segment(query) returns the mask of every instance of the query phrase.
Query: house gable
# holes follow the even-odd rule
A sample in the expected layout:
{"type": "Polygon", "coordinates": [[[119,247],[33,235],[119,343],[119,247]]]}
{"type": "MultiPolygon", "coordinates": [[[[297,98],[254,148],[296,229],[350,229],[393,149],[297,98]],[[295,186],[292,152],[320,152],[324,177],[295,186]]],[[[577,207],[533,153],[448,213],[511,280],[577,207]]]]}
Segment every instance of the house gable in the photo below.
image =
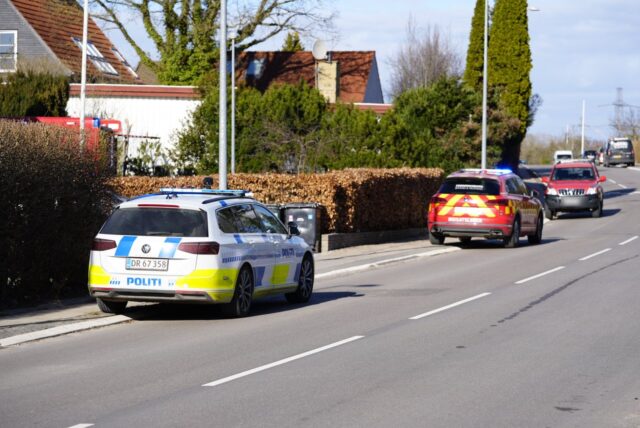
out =
{"type": "MultiPolygon", "coordinates": [[[[82,39],[83,17],[83,10],[75,0],[1,0],[11,2],[22,17],[54,55],[69,71],[73,80],[79,81],[81,72],[82,51],[79,45],[82,39]]],[[[92,19],[89,19],[88,28],[90,46],[88,54],[87,69],[90,80],[118,83],[142,83],[126,63],[115,47],[92,19]]]]}
{"type": "Polygon", "coordinates": [[[53,52],[14,6],[11,0],[0,0],[0,31],[16,31],[17,35],[17,59],[19,67],[24,67],[37,66],[42,63],[53,64],[66,74],[70,74],[70,70],[59,61],[53,52]]]}

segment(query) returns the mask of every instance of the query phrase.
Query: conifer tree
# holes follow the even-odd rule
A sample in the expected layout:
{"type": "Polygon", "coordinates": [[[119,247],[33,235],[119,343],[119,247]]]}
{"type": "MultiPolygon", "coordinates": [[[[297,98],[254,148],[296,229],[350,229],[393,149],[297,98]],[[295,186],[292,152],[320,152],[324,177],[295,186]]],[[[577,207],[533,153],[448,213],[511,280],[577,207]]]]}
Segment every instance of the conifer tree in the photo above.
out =
{"type": "Polygon", "coordinates": [[[466,84],[478,91],[482,90],[484,46],[484,26],[485,0],[477,0],[471,24],[471,28],[466,59],[466,66],[463,79],[466,84]]]}
{"type": "Polygon", "coordinates": [[[532,67],[528,29],[527,0],[496,0],[493,12],[488,55],[488,77],[489,85],[499,92],[501,105],[509,116],[520,121],[520,133],[514,140],[505,143],[502,158],[504,164],[517,167],[520,145],[526,134],[526,130],[530,123],[530,104],[532,93],[532,87],[530,79],[530,71],[532,67]]]}
{"type": "Polygon", "coordinates": [[[283,46],[282,51],[289,52],[294,52],[303,51],[304,47],[301,42],[299,34],[296,30],[292,32],[289,32],[286,38],[283,46]]]}

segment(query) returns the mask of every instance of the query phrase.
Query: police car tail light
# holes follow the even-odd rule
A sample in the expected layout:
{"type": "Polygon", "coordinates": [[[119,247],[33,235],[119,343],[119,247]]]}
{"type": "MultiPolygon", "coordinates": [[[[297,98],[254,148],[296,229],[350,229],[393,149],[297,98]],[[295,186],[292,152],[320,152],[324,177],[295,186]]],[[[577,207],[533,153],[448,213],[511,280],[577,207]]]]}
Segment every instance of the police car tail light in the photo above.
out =
{"type": "Polygon", "coordinates": [[[95,238],[93,242],[92,249],[94,251],[105,251],[113,249],[117,247],[116,241],[97,238],[95,238]]]}
{"type": "Polygon", "coordinates": [[[178,250],[192,254],[210,254],[217,255],[219,252],[220,244],[216,242],[184,242],[179,244],[178,250]]]}

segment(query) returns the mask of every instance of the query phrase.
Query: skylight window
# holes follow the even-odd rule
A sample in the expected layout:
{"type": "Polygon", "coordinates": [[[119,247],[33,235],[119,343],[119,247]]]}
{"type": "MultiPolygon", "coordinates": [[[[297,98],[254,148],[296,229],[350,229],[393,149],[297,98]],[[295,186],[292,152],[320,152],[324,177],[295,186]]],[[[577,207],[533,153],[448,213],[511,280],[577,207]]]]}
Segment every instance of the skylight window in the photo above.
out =
{"type": "Polygon", "coordinates": [[[126,60],[119,52],[116,48],[112,48],[112,51],[115,56],[130,73],[133,76],[137,79],[139,79],[139,76],[126,60]]]}
{"type": "MultiPolygon", "coordinates": [[[[102,54],[97,48],[91,41],[87,41],[87,57],[94,65],[97,68],[101,71],[106,74],[116,75],[120,74],[117,71],[102,54]]],[[[82,40],[76,37],[72,37],[73,42],[82,50],[82,40]]]]}

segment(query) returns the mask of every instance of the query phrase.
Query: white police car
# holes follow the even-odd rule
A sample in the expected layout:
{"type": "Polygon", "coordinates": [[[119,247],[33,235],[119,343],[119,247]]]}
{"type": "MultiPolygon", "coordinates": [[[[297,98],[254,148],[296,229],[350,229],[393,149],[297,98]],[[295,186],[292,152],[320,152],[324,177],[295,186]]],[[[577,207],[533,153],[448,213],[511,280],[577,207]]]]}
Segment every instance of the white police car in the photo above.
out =
{"type": "Polygon", "coordinates": [[[253,298],[283,293],[290,302],[305,303],[311,298],[314,281],[314,262],[312,250],[299,235],[296,225],[291,223],[288,229],[264,206],[253,199],[244,191],[225,191],[206,189],[161,189],[160,193],[141,196],[120,204],[107,220],[94,240],[90,258],[88,287],[91,296],[96,297],[99,308],[105,313],[121,313],[130,301],[209,303],[222,303],[227,315],[239,317],[248,315],[253,298]]]}

